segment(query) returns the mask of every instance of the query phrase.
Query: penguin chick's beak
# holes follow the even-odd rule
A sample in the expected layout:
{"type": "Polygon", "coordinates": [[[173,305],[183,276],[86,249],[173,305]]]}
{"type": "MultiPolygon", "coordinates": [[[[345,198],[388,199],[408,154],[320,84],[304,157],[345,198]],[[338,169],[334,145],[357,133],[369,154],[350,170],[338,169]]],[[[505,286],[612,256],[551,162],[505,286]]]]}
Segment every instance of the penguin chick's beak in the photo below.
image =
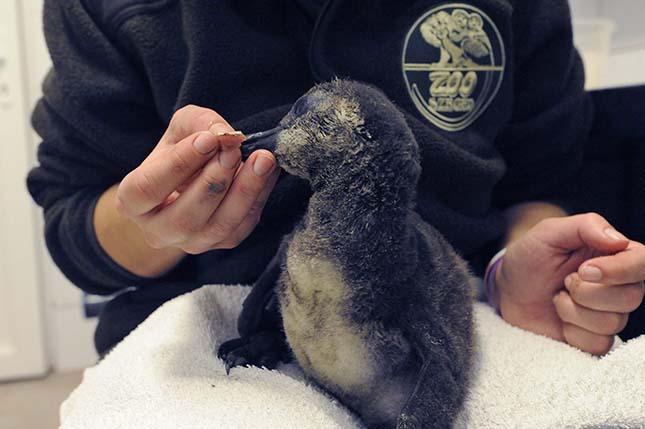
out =
{"type": "Polygon", "coordinates": [[[277,140],[277,136],[282,129],[281,125],[277,127],[248,135],[246,140],[242,142],[241,149],[243,160],[246,160],[253,151],[260,149],[265,149],[274,152],[276,148],[277,140]]]}

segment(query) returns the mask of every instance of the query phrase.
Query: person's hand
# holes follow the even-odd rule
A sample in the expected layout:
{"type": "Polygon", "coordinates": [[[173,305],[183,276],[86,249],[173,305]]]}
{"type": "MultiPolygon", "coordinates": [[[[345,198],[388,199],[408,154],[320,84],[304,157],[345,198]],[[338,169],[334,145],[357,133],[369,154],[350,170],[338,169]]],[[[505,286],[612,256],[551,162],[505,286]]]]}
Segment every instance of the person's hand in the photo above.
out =
{"type": "Polygon", "coordinates": [[[246,238],[256,226],[268,197],[278,178],[280,169],[276,167],[275,157],[267,150],[259,150],[253,153],[246,162],[241,162],[240,144],[245,138],[241,135],[226,135],[234,130],[222,117],[212,110],[190,105],[177,111],[172,118],[167,130],[155,148],[145,160],[122,180],[117,190],[117,208],[120,214],[134,221],[144,233],[147,244],[154,249],[177,247],[190,254],[198,254],[211,249],[233,248],[246,238]]]}
{"type": "Polygon", "coordinates": [[[562,218],[545,219],[509,246],[496,275],[497,299],[502,317],[512,325],[565,342],[580,349],[596,355],[605,354],[613,346],[614,335],[624,328],[628,319],[628,314],[638,308],[645,292],[645,245],[629,240],[619,233],[603,218],[596,214],[590,213],[562,218]]]}

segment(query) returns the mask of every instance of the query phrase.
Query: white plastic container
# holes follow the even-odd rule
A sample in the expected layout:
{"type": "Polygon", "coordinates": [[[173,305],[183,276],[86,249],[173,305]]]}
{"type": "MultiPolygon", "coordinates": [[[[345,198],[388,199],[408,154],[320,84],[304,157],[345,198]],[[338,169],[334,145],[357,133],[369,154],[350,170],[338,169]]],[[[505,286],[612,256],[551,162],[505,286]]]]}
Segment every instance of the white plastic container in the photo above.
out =
{"type": "Polygon", "coordinates": [[[615,29],[615,25],[614,20],[598,18],[588,19],[573,19],[574,43],[581,55],[584,63],[586,77],[585,84],[585,89],[594,89],[606,86],[611,42],[615,29]]]}

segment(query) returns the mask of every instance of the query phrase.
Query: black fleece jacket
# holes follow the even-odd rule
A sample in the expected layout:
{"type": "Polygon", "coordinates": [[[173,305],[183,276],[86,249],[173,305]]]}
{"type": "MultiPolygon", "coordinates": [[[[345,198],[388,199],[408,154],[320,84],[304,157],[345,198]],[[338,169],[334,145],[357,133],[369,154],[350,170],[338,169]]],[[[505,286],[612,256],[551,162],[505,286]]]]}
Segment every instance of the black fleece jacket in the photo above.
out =
{"type": "Polygon", "coordinates": [[[310,190],[300,181],[287,175],[278,182],[256,230],[237,248],[188,257],[169,274],[154,280],[141,278],[116,265],[97,243],[92,224],[93,208],[99,196],[138,165],[156,144],[177,109],[191,103],[214,109],[245,134],[274,126],[293,101],[317,82],[341,76],[376,84],[403,110],[421,148],[423,172],[418,191],[418,213],[438,228],[462,255],[474,262],[504,233],[505,225],[499,210],[525,200],[555,200],[579,167],[592,116],[590,97],[584,92],[582,64],[572,45],[569,9],[565,0],[473,0],[456,5],[432,0],[345,1],[173,0],[46,0],[44,14],[45,35],[54,64],[43,85],[44,95],[34,110],[33,125],[43,140],[38,149],[39,166],[30,173],[27,186],[36,202],[44,208],[46,243],[56,263],[72,282],[90,293],[109,294],[129,288],[104,308],[95,343],[100,354],[110,348],[164,301],[206,283],[253,283],[273,255],[279,243],[305,209],[310,190]],[[462,112],[471,112],[470,120],[458,122],[462,112]]]}

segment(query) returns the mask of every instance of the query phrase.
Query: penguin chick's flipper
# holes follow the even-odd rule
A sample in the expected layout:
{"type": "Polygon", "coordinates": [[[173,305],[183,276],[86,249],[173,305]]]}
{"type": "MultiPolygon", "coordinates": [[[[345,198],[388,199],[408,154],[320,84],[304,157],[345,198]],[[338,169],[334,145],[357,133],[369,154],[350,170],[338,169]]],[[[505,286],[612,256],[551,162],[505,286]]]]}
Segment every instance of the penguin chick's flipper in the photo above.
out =
{"type": "Polygon", "coordinates": [[[249,336],[254,333],[269,329],[282,326],[275,296],[275,287],[279,279],[281,268],[281,261],[285,254],[286,246],[284,240],[277,252],[253,286],[251,291],[244,301],[237,323],[238,333],[242,336],[249,336]]]}
{"type": "Polygon", "coordinates": [[[449,352],[449,348],[455,346],[442,335],[433,335],[427,331],[419,332],[426,327],[422,325],[416,329],[413,324],[412,328],[419,334],[412,337],[413,346],[423,362],[414,389],[397,420],[396,429],[427,428],[452,428],[465,396],[465,387],[468,377],[469,365],[464,362],[454,360],[455,352],[449,352]]]}
{"type": "Polygon", "coordinates": [[[458,408],[450,405],[457,403],[458,392],[460,388],[453,378],[445,364],[437,360],[431,359],[422,366],[416,386],[406,405],[397,420],[396,429],[443,428],[452,428],[458,408]]]}
{"type": "Polygon", "coordinates": [[[251,365],[274,369],[279,361],[287,362],[291,360],[285,334],[282,330],[282,321],[280,317],[279,306],[274,289],[280,273],[280,262],[285,247],[283,244],[254,285],[251,291],[245,300],[241,313],[238,319],[238,331],[241,337],[224,342],[219,348],[217,356],[225,361],[227,374],[232,367],[251,365]]]}

